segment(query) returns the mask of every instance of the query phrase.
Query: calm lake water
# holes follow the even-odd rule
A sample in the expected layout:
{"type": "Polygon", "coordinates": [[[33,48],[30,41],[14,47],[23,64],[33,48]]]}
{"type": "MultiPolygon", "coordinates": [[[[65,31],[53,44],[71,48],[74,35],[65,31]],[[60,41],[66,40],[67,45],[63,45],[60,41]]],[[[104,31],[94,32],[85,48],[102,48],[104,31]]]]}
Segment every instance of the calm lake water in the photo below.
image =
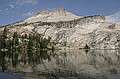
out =
{"type": "MultiPolygon", "coordinates": [[[[15,76],[16,75],[20,77],[15,79],[120,79],[120,50],[71,50],[61,51],[63,50],[55,51],[53,53],[53,51],[31,50],[27,50],[29,51],[17,52],[19,51],[4,52],[0,52],[0,71],[8,74],[8,75],[10,74],[15,76]]],[[[1,72],[0,75],[1,76],[2,76],[1,72]]]]}

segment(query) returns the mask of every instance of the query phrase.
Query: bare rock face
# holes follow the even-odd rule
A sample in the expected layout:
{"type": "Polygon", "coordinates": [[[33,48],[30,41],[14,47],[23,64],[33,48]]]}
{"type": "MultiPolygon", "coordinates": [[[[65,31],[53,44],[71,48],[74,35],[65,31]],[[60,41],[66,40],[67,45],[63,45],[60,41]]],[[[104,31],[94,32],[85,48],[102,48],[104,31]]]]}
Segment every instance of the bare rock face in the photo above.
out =
{"type": "Polygon", "coordinates": [[[54,15],[59,16],[66,16],[66,12],[65,9],[61,8],[57,8],[59,9],[54,10],[54,14],[52,15],[56,16],[54,15]]]}
{"type": "Polygon", "coordinates": [[[48,10],[44,10],[39,12],[38,12],[33,16],[36,16],[40,14],[41,15],[49,15],[49,11],[48,10]]]}
{"type": "Polygon", "coordinates": [[[53,13],[53,16],[65,16],[66,14],[66,12],[64,8],[58,8],[52,11],[44,10],[38,12],[33,16],[42,15],[50,15],[48,14],[53,13]]]}
{"type": "Polygon", "coordinates": [[[58,8],[52,11],[44,10],[39,12],[32,17],[29,18],[24,21],[26,22],[30,22],[28,23],[33,22],[41,21],[44,22],[54,22],[63,21],[67,21],[77,19],[81,17],[79,16],[77,16],[71,13],[66,11],[66,10],[62,8],[58,8]]]}
{"type": "MultiPolygon", "coordinates": [[[[61,48],[63,47],[79,49],[77,48],[85,48],[83,47],[87,44],[90,48],[95,49],[119,49],[120,47],[120,23],[116,22],[118,23],[108,22],[105,17],[105,16],[96,15],[94,16],[88,16],[80,17],[82,16],[77,16],[71,13],[66,11],[66,10],[62,8],[58,8],[53,11],[44,10],[39,12],[35,15],[34,16],[27,19],[22,22],[18,23],[16,23],[8,25],[9,33],[10,35],[14,33],[11,33],[15,31],[19,32],[19,34],[23,34],[28,33],[28,34],[36,32],[43,35],[45,39],[46,38],[50,36],[52,40],[56,42],[57,43],[56,47],[61,48]]],[[[2,26],[0,30],[3,30],[4,26],[3,28],[2,26]]]]}

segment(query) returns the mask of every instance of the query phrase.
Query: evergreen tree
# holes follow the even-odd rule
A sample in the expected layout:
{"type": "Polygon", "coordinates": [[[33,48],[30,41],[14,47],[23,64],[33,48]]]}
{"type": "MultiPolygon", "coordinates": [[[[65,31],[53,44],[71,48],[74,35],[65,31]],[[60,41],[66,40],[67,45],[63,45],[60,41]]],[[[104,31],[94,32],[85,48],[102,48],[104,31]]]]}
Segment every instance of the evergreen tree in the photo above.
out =
{"type": "Polygon", "coordinates": [[[17,32],[14,32],[12,41],[12,45],[13,49],[17,49],[19,44],[19,40],[17,32]]]}
{"type": "Polygon", "coordinates": [[[33,39],[32,35],[29,35],[28,44],[27,45],[27,49],[32,49],[33,45],[33,39]]]}
{"type": "Polygon", "coordinates": [[[1,49],[5,49],[6,48],[6,44],[7,34],[7,28],[5,27],[2,34],[1,35],[1,41],[0,39],[1,43],[0,41],[1,45],[0,43],[1,47],[0,45],[1,49]]]}
{"type": "Polygon", "coordinates": [[[86,44],[84,48],[85,49],[90,49],[90,47],[86,44]]]}

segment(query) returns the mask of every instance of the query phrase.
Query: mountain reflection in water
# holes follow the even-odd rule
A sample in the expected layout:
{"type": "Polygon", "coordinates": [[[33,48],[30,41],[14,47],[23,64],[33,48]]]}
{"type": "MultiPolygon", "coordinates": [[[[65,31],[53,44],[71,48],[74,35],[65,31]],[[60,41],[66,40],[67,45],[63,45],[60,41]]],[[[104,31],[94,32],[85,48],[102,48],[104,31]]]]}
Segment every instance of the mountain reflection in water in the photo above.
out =
{"type": "Polygon", "coordinates": [[[30,50],[22,52],[14,51],[4,52],[0,52],[0,70],[3,72],[7,72],[13,74],[17,74],[23,77],[23,79],[120,79],[120,50],[91,50],[87,51],[83,50],[77,50],[61,51],[63,50],[56,51],[52,52],[54,51],[38,50],[30,50]]]}

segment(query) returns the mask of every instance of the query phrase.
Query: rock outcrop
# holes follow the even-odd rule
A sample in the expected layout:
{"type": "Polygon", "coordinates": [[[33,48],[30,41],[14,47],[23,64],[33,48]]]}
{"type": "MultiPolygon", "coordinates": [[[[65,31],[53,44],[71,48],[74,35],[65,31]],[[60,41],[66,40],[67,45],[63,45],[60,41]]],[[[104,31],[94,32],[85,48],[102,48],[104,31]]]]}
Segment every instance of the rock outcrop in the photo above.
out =
{"type": "Polygon", "coordinates": [[[32,17],[29,18],[24,21],[29,23],[32,22],[42,21],[43,22],[54,22],[63,21],[67,21],[77,19],[81,17],[79,16],[77,16],[71,13],[66,11],[66,10],[62,8],[58,8],[52,11],[44,10],[39,12],[32,17]]]}

